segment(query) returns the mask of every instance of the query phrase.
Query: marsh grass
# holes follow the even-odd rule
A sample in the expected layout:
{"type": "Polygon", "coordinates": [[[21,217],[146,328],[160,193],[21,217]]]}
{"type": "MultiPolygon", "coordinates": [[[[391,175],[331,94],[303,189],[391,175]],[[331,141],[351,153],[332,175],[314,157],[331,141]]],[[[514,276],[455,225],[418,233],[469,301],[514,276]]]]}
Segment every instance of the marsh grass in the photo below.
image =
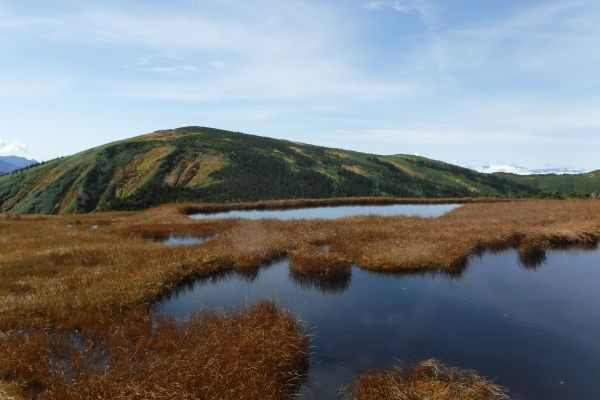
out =
{"type": "Polygon", "coordinates": [[[42,397],[46,399],[174,399],[282,399],[291,394],[301,381],[308,364],[308,341],[292,315],[279,312],[273,303],[262,302],[247,310],[227,313],[206,312],[192,316],[188,321],[178,323],[171,319],[153,321],[144,313],[129,314],[124,321],[110,321],[103,332],[94,332],[94,339],[87,341],[85,334],[77,335],[34,331],[5,338],[0,355],[0,372],[4,378],[21,383],[26,395],[31,398],[42,397]]]}
{"type": "Polygon", "coordinates": [[[456,400],[460,399],[477,400],[504,400],[509,398],[504,389],[469,370],[462,370],[444,365],[435,360],[425,360],[412,367],[395,367],[387,371],[368,373],[360,376],[349,397],[353,400],[456,400]]]}
{"type": "Polygon", "coordinates": [[[251,271],[278,258],[290,256],[293,273],[325,275],[338,271],[345,272],[351,263],[375,271],[441,270],[457,275],[464,269],[470,256],[487,249],[517,248],[525,265],[540,263],[546,249],[568,246],[593,247],[600,236],[600,202],[584,200],[561,201],[540,200],[512,202],[467,204],[439,218],[363,216],[329,220],[284,221],[274,220],[226,220],[194,221],[181,214],[181,205],[165,206],[139,213],[115,213],[44,217],[22,216],[18,219],[11,215],[0,216],[0,330],[34,327],[69,329],[80,327],[82,315],[93,309],[123,310],[149,306],[154,300],[191,278],[231,269],[251,271]],[[201,246],[169,247],[158,244],[153,241],[173,235],[204,236],[219,234],[201,246]],[[331,250],[325,253],[316,247],[326,242],[331,250]],[[98,224],[99,230],[89,229],[98,224]]]}
{"type": "MultiPolygon", "coordinates": [[[[528,201],[467,204],[439,218],[358,216],[332,220],[193,220],[183,214],[191,205],[169,205],[142,212],[105,213],[59,216],[0,215],[0,338],[6,339],[5,332],[38,332],[37,344],[23,349],[21,362],[11,358],[3,360],[3,371],[21,370],[27,372],[38,362],[34,355],[60,347],[60,343],[44,341],[43,332],[80,332],[89,340],[106,337],[105,328],[136,315],[146,319],[154,301],[193,277],[206,277],[220,271],[235,270],[252,276],[260,266],[286,256],[291,258],[291,275],[306,284],[327,289],[343,288],[349,281],[348,267],[351,263],[378,272],[442,271],[458,275],[466,267],[469,256],[487,249],[517,248],[525,264],[536,265],[542,261],[544,250],[569,246],[592,248],[600,236],[600,202],[584,200],[556,201],[528,201]],[[170,234],[200,236],[218,234],[217,238],[200,246],[168,247],[153,242],[170,234]],[[332,288],[322,283],[328,274],[342,276],[332,288]],[[326,242],[331,250],[325,253],[316,248],[326,242]]],[[[20,383],[34,392],[38,381],[45,387],[59,388],[55,383],[22,373],[20,383]]],[[[152,335],[137,344],[139,350],[152,344],[152,335]]],[[[18,374],[2,372],[0,380],[14,380],[18,374]]],[[[172,385],[188,378],[182,370],[182,376],[172,376],[172,385]]],[[[120,387],[118,376],[132,376],[117,374],[111,384],[120,387]]],[[[219,386],[218,380],[205,385],[219,386]]]]}

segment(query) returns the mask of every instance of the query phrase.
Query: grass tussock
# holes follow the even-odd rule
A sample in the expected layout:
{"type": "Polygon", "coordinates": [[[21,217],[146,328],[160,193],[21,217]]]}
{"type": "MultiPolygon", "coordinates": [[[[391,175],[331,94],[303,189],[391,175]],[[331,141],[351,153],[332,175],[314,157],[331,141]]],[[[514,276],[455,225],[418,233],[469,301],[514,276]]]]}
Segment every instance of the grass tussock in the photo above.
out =
{"type": "Polygon", "coordinates": [[[504,389],[471,371],[462,370],[444,365],[435,360],[425,360],[410,368],[395,367],[389,371],[365,374],[360,377],[351,394],[351,400],[455,400],[459,399],[480,400],[504,400],[509,398],[504,389]]]}
{"type": "Polygon", "coordinates": [[[0,340],[0,376],[20,383],[26,395],[31,398],[58,399],[197,399],[284,399],[294,391],[308,365],[308,342],[292,315],[279,312],[272,303],[262,302],[245,311],[226,313],[205,312],[194,316],[188,321],[179,324],[171,319],[152,322],[146,313],[130,314],[125,322],[113,321],[103,334],[91,340],[82,333],[52,333],[40,331],[7,335],[0,340]]]}
{"type": "Polygon", "coordinates": [[[290,268],[294,271],[300,273],[306,273],[317,272],[326,275],[334,275],[338,273],[349,273],[352,264],[351,260],[344,258],[337,254],[328,252],[324,252],[314,248],[308,248],[304,247],[293,252],[290,258],[290,268]]]}
{"type": "Polygon", "coordinates": [[[308,246],[299,249],[293,252],[290,258],[290,275],[291,279],[302,287],[316,289],[326,293],[341,293],[347,289],[351,280],[351,272],[352,262],[334,253],[323,251],[328,246],[313,247],[315,246],[308,246]]]}

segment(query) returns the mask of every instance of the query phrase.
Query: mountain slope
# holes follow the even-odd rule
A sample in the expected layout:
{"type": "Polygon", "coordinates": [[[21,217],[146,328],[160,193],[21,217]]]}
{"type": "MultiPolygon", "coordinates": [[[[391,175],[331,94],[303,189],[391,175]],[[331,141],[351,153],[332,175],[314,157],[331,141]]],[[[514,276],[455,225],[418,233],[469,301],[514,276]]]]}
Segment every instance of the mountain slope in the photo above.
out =
{"type": "Polygon", "coordinates": [[[0,175],[7,174],[11,172],[37,163],[37,161],[27,159],[22,157],[14,156],[0,156],[0,175]]]}
{"type": "Polygon", "coordinates": [[[581,193],[585,194],[595,192],[600,194],[600,170],[587,173],[577,174],[551,174],[529,175],[520,175],[504,173],[499,173],[493,174],[501,178],[507,179],[519,184],[529,186],[540,191],[553,193],[557,192],[562,194],[575,193],[581,193]]]}
{"type": "Polygon", "coordinates": [[[202,127],[186,127],[173,130],[161,131],[98,147],[67,157],[42,164],[22,172],[0,178],[0,207],[2,211],[29,213],[62,213],[110,210],[139,209],[167,202],[188,200],[213,202],[248,201],[267,199],[341,197],[354,196],[449,197],[500,195],[509,192],[534,193],[529,187],[499,177],[420,157],[404,155],[383,156],[315,146],[287,141],[202,127]]]}

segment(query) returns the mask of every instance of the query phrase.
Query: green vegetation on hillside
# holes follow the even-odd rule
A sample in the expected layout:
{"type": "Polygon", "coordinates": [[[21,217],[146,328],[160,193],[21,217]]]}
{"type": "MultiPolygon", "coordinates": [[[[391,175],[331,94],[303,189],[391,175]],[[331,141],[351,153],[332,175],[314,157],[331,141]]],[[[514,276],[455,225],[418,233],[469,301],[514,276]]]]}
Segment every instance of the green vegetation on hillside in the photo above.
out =
{"type": "Polygon", "coordinates": [[[420,157],[404,155],[383,156],[316,146],[202,127],[186,127],[173,130],[160,131],[88,150],[72,156],[54,160],[0,179],[0,202],[2,211],[26,213],[61,213],[140,209],[168,202],[181,201],[229,202],[277,199],[370,196],[423,197],[462,197],[475,196],[532,195],[538,191],[526,185],[500,176],[483,174],[464,168],[420,157]]]}
{"type": "Polygon", "coordinates": [[[568,195],[575,197],[579,196],[600,195],[600,170],[581,174],[553,174],[531,175],[521,175],[502,173],[494,174],[500,178],[507,179],[519,184],[531,187],[549,196],[561,197],[568,195]]]}

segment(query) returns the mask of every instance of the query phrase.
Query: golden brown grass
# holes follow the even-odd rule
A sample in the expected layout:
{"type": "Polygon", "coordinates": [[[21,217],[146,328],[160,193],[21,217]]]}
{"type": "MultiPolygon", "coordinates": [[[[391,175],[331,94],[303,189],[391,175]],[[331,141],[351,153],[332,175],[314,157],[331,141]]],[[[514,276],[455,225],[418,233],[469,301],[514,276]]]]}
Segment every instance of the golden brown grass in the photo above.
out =
{"type": "Polygon", "coordinates": [[[409,217],[386,218],[373,216],[311,221],[247,220],[191,220],[182,214],[190,205],[165,206],[144,212],[113,213],[63,216],[0,216],[0,330],[29,326],[68,329],[78,325],[79,315],[91,309],[124,309],[146,305],[181,281],[194,275],[205,275],[222,269],[254,267],[289,254],[295,270],[325,269],[354,262],[365,268],[388,271],[442,268],[448,270],[460,270],[469,255],[486,248],[516,247],[524,256],[539,255],[543,250],[560,245],[593,245],[600,236],[600,202],[589,200],[557,201],[537,200],[529,201],[467,204],[440,218],[433,219],[409,217]],[[217,238],[200,246],[182,247],[165,247],[152,240],[167,236],[172,233],[202,236],[219,233],[217,238]],[[315,250],[315,243],[328,243],[330,252],[324,255],[315,250]]]}
{"type": "Polygon", "coordinates": [[[18,389],[15,385],[0,381],[0,400],[18,400],[20,397],[18,393],[18,389]]]}
{"type": "Polygon", "coordinates": [[[299,383],[308,365],[308,342],[292,315],[280,313],[272,303],[262,302],[246,311],[224,314],[206,312],[193,316],[189,321],[179,324],[170,319],[154,321],[144,312],[130,313],[124,321],[102,318],[103,325],[101,330],[71,334],[35,331],[5,335],[0,351],[0,376],[20,383],[26,396],[33,398],[40,396],[46,399],[174,399],[285,399],[299,383]]]}
{"type": "Polygon", "coordinates": [[[481,377],[474,372],[462,370],[444,365],[435,360],[425,360],[410,368],[396,367],[388,371],[363,374],[358,380],[351,394],[352,400],[456,400],[460,399],[477,400],[504,400],[509,398],[505,391],[497,385],[481,377]]]}
{"type": "Polygon", "coordinates": [[[164,147],[157,147],[150,150],[143,154],[137,154],[127,166],[120,167],[116,170],[113,178],[118,184],[115,194],[117,198],[124,198],[134,193],[146,183],[154,174],[160,165],[160,161],[169,155],[173,151],[173,147],[166,146],[164,147]]]}
{"type": "MultiPolygon", "coordinates": [[[[525,259],[533,264],[543,258],[544,249],[566,245],[593,246],[600,236],[600,201],[590,200],[555,201],[549,200],[470,203],[442,217],[433,219],[410,217],[385,218],[374,216],[312,221],[246,220],[191,220],[184,214],[194,210],[211,210],[226,209],[232,205],[167,205],[143,212],[106,213],[62,216],[38,216],[0,215],[0,335],[16,330],[71,332],[76,329],[92,337],[102,337],[102,326],[110,326],[132,315],[147,315],[152,302],[184,280],[235,268],[246,271],[286,255],[292,258],[291,276],[302,283],[330,291],[341,290],[350,281],[349,266],[353,262],[365,268],[383,271],[408,271],[439,268],[453,273],[461,271],[470,255],[486,248],[516,247],[525,259]],[[170,234],[208,235],[219,233],[216,239],[199,246],[181,247],[166,247],[154,241],[170,234]],[[316,248],[317,244],[328,244],[329,252],[323,253],[316,248]],[[330,274],[341,279],[326,279],[330,274]]],[[[305,204],[324,205],[328,200],[311,201],[258,203],[264,208],[305,204]]],[[[372,200],[353,199],[348,202],[367,203],[372,200]]],[[[390,200],[373,199],[372,203],[384,203],[390,200]]],[[[449,203],[455,200],[436,200],[449,203]]],[[[331,204],[340,204],[334,199],[331,204]]]]}
{"type": "Polygon", "coordinates": [[[209,184],[211,182],[209,176],[213,173],[220,170],[227,165],[224,158],[220,155],[201,154],[197,156],[185,159],[178,163],[173,170],[164,178],[164,182],[171,186],[176,186],[197,187],[209,184]]]}

